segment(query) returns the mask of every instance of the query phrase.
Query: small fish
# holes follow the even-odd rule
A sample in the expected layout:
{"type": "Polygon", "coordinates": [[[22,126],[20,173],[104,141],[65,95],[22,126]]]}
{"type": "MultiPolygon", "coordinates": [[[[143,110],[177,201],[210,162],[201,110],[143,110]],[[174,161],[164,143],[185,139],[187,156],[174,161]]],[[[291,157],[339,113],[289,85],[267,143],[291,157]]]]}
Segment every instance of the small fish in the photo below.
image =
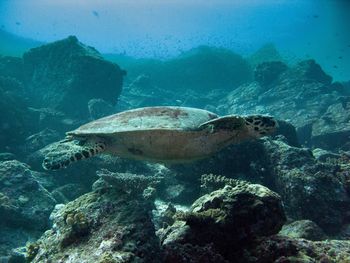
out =
{"type": "Polygon", "coordinates": [[[313,14],[313,18],[319,18],[319,15],[315,14],[314,16],[313,14]]]}
{"type": "Polygon", "coordinates": [[[20,26],[22,24],[19,22],[14,23],[18,26],[20,26]]]}
{"type": "Polygon", "coordinates": [[[99,18],[99,13],[97,11],[93,10],[92,13],[93,15],[99,18]]]}

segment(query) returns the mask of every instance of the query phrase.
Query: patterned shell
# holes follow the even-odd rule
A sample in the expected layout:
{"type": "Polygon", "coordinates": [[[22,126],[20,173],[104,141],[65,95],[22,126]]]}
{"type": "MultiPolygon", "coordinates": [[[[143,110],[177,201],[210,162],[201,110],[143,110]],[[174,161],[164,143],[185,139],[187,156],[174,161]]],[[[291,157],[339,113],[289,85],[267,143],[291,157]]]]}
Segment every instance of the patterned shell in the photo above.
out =
{"type": "Polygon", "coordinates": [[[192,130],[198,128],[203,123],[219,117],[215,114],[206,110],[184,107],[160,106],[162,107],[146,107],[122,112],[96,120],[81,126],[75,130],[68,132],[67,135],[108,135],[123,132],[157,130],[192,130]]]}

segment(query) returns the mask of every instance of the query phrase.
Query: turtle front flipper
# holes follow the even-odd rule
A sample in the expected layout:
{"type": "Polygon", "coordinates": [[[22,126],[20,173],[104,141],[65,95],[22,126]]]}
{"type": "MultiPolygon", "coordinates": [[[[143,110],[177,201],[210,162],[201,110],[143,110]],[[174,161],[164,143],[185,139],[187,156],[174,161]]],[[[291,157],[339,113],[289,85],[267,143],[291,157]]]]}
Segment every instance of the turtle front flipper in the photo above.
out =
{"type": "Polygon", "coordinates": [[[85,159],[89,158],[104,151],[106,147],[105,141],[101,140],[95,140],[87,139],[89,140],[80,141],[67,139],[52,145],[52,148],[45,157],[43,161],[42,165],[45,170],[57,170],[68,167],[72,163],[85,159]]]}
{"type": "Polygon", "coordinates": [[[278,123],[272,116],[256,115],[244,116],[228,115],[211,120],[204,123],[199,126],[199,129],[207,129],[211,133],[219,131],[230,131],[234,132],[236,137],[238,131],[242,136],[242,138],[258,138],[264,136],[269,135],[275,132],[278,127],[278,123]]]}

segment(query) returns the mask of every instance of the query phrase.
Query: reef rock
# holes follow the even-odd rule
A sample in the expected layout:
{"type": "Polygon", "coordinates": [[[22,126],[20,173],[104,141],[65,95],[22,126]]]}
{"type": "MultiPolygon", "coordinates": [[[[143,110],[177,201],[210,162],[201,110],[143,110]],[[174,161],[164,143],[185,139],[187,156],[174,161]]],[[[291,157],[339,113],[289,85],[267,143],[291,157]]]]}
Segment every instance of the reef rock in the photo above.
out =
{"type": "Polygon", "coordinates": [[[298,220],[286,225],[285,224],[279,234],[282,235],[295,238],[302,238],[315,241],[323,240],[327,238],[327,237],[321,228],[316,224],[312,221],[308,220],[298,220]]]}
{"type": "Polygon", "coordinates": [[[227,49],[202,46],[183,53],[177,58],[164,61],[154,60],[143,60],[128,67],[128,75],[133,79],[141,75],[148,75],[156,87],[173,91],[182,92],[186,90],[194,90],[200,93],[207,92],[217,88],[221,88],[227,91],[243,83],[251,80],[253,75],[249,63],[240,56],[227,49]]]}
{"type": "Polygon", "coordinates": [[[285,262],[301,262],[306,263],[323,262],[332,263],[349,262],[350,258],[350,241],[340,240],[331,240],[314,242],[303,239],[299,239],[277,236],[274,236],[261,239],[246,249],[244,253],[234,262],[251,263],[268,263],[272,262],[276,263],[285,262]]]}
{"type": "Polygon", "coordinates": [[[93,120],[101,118],[114,113],[114,110],[112,105],[102,99],[91,99],[88,103],[88,108],[90,116],[91,119],[93,120]]]}
{"type": "Polygon", "coordinates": [[[22,83],[24,82],[23,65],[23,61],[22,59],[17,57],[3,56],[0,55],[0,76],[8,78],[12,78],[22,83]]]}
{"type": "Polygon", "coordinates": [[[33,106],[37,108],[51,108],[63,112],[69,116],[78,117],[88,117],[88,100],[95,98],[99,98],[104,100],[113,105],[116,104],[119,95],[121,91],[124,72],[115,64],[104,60],[101,56],[94,48],[86,46],[79,42],[76,37],[71,36],[66,39],[31,49],[23,55],[25,79],[26,79],[26,87],[33,103],[33,106]]]}
{"type": "Polygon", "coordinates": [[[34,128],[35,124],[30,113],[28,109],[28,103],[21,97],[23,86],[20,82],[13,78],[5,77],[0,77],[0,124],[0,151],[15,151],[22,143],[23,145],[24,140],[30,133],[34,128]]]}
{"type": "Polygon", "coordinates": [[[295,220],[306,219],[312,220],[326,232],[331,233],[338,231],[341,226],[348,221],[348,212],[350,208],[350,198],[348,194],[345,182],[347,179],[345,174],[338,173],[339,169],[338,165],[317,162],[310,149],[293,147],[288,145],[282,141],[275,141],[268,139],[264,139],[264,146],[266,157],[269,161],[269,176],[271,176],[271,181],[276,185],[271,189],[275,189],[281,196],[284,203],[286,212],[289,217],[295,220]]]}
{"type": "Polygon", "coordinates": [[[52,215],[53,227],[44,234],[38,241],[31,245],[31,249],[27,249],[27,258],[35,262],[43,262],[48,259],[54,262],[117,262],[160,262],[160,249],[154,231],[154,227],[150,217],[151,203],[142,198],[122,192],[112,188],[108,188],[103,191],[90,192],[65,205],[58,205],[52,215]]]}
{"type": "Polygon", "coordinates": [[[19,246],[24,246],[29,241],[36,240],[49,225],[49,216],[56,202],[49,192],[44,188],[40,181],[41,174],[37,172],[30,170],[28,165],[15,160],[10,161],[4,161],[0,162],[0,213],[1,217],[0,224],[0,260],[3,255],[6,259],[10,255],[11,249],[15,248],[19,246]]]}
{"type": "Polygon", "coordinates": [[[328,107],[326,112],[319,118],[313,123],[312,128],[311,140],[313,145],[324,149],[337,149],[350,150],[350,145],[349,141],[350,135],[350,97],[342,97],[338,103],[333,104],[328,107]]]}
{"type": "Polygon", "coordinates": [[[237,254],[243,247],[259,237],[272,235],[277,233],[281,228],[285,221],[285,216],[283,210],[281,201],[279,196],[265,187],[258,185],[241,182],[233,186],[227,185],[223,188],[201,197],[193,203],[189,212],[181,213],[177,215],[178,220],[173,225],[158,231],[162,245],[165,251],[166,262],[192,262],[193,258],[183,259],[183,251],[187,251],[186,247],[193,247],[193,251],[200,250],[204,251],[211,246],[210,253],[213,257],[218,254],[223,258],[227,260],[233,260],[237,254]]]}
{"type": "Polygon", "coordinates": [[[45,188],[41,185],[38,172],[35,172],[29,169],[29,166],[16,160],[4,161],[0,163],[0,184],[1,204],[0,208],[2,217],[1,224],[4,224],[8,226],[29,228],[32,229],[42,230],[48,227],[48,218],[56,202],[45,188]]]}
{"type": "MultiPolygon", "coordinates": [[[[339,83],[331,84],[332,78],[326,74],[314,60],[305,60],[290,68],[285,69],[284,64],[276,62],[271,62],[260,64],[256,69],[255,75],[257,81],[245,84],[232,91],[221,100],[220,114],[235,113],[239,114],[256,113],[268,113],[276,117],[290,122],[297,128],[299,137],[301,143],[308,145],[314,144],[320,146],[321,144],[317,138],[319,136],[334,138],[339,132],[346,138],[349,128],[344,120],[348,114],[342,116],[341,112],[347,112],[348,91],[339,83]],[[320,119],[321,115],[325,116],[320,119]]],[[[338,146],[329,143],[328,148],[338,146]]],[[[342,145],[345,140],[340,140],[342,145]]]]}
{"type": "Polygon", "coordinates": [[[274,81],[276,81],[282,73],[288,69],[287,65],[282,62],[278,61],[272,61],[270,62],[264,62],[260,64],[255,68],[254,75],[254,79],[263,87],[272,85],[274,81]]]}

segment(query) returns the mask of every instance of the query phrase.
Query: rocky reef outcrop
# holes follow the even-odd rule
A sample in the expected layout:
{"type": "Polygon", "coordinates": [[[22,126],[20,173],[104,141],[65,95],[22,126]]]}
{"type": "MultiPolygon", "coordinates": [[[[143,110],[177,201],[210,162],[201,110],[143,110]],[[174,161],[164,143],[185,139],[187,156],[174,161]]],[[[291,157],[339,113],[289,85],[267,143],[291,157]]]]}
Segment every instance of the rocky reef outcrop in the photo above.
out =
{"type": "Polygon", "coordinates": [[[31,152],[28,147],[21,147],[25,142],[26,138],[34,134],[44,132],[47,128],[62,135],[67,131],[92,118],[100,117],[112,113],[122,89],[123,78],[126,73],[117,64],[104,60],[98,51],[79,42],[76,37],[72,36],[65,39],[34,48],[24,53],[23,58],[7,57],[0,57],[0,96],[1,124],[0,149],[4,151],[17,152],[21,155],[26,155],[31,152]]]}
{"type": "Polygon", "coordinates": [[[116,189],[111,188],[107,188],[103,190],[88,193],[65,205],[57,205],[51,216],[53,226],[50,230],[46,231],[44,235],[27,249],[27,259],[33,262],[44,262],[48,260],[56,262],[98,262],[102,263],[111,262],[161,262],[160,251],[151,217],[152,203],[137,195],[132,195],[116,189]]]}
{"type": "Polygon", "coordinates": [[[244,113],[253,112],[269,113],[281,119],[289,121],[297,128],[300,142],[309,146],[324,146],[328,149],[335,149],[346,143],[347,136],[349,127],[347,127],[348,119],[347,114],[341,114],[347,111],[348,92],[345,86],[339,83],[332,83],[332,78],[324,72],[320,66],[313,60],[306,60],[299,63],[294,66],[290,67],[281,62],[277,61],[265,62],[258,65],[255,70],[255,82],[247,83],[234,90],[224,98],[221,102],[220,110],[224,112],[232,112],[240,114],[244,113]],[[332,139],[324,140],[318,136],[335,138],[337,136],[337,145],[332,139]]]}
{"type": "Polygon", "coordinates": [[[281,201],[278,195],[266,188],[260,185],[255,185],[237,181],[237,184],[233,187],[228,185],[223,188],[201,197],[192,204],[190,211],[177,216],[178,220],[173,225],[158,231],[160,237],[161,243],[165,250],[165,262],[196,262],[190,257],[191,251],[187,257],[183,253],[191,247],[200,251],[211,250],[211,254],[223,259],[220,262],[224,262],[224,259],[232,261],[239,256],[245,246],[260,236],[268,236],[278,233],[284,222],[285,218],[281,201]]]}
{"type": "Polygon", "coordinates": [[[95,98],[104,100],[112,104],[115,104],[121,91],[124,72],[115,64],[104,60],[98,52],[94,48],[86,46],[79,42],[76,37],[72,36],[66,39],[32,49],[24,54],[23,58],[25,77],[28,92],[36,108],[52,108],[73,117],[88,117],[88,101],[95,98]]]}
{"type": "Polygon", "coordinates": [[[45,175],[31,170],[29,166],[16,160],[9,161],[0,161],[0,213],[1,217],[0,228],[0,258],[6,259],[5,255],[9,255],[11,250],[19,246],[24,246],[29,241],[33,241],[39,237],[49,226],[49,216],[57,201],[44,186],[48,185],[48,182],[45,182],[45,175]]]}
{"type": "Polygon", "coordinates": [[[0,181],[1,203],[1,212],[2,218],[1,223],[11,226],[29,227],[35,229],[45,229],[48,225],[48,216],[50,213],[56,202],[54,198],[50,194],[43,186],[43,183],[40,182],[43,177],[40,173],[33,171],[25,164],[18,161],[13,160],[0,162],[0,181]]]}

